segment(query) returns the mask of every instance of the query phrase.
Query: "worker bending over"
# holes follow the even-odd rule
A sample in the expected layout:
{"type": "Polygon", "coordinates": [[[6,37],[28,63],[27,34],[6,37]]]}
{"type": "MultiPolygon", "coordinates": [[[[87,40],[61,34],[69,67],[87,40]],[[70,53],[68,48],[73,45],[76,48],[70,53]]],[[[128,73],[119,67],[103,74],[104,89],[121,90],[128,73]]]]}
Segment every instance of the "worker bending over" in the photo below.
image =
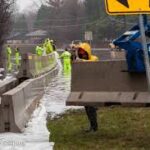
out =
{"type": "Polygon", "coordinates": [[[49,38],[47,39],[46,39],[43,45],[43,47],[46,51],[46,53],[47,55],[53,52],[53,49],[52,42],[49,38]]]}

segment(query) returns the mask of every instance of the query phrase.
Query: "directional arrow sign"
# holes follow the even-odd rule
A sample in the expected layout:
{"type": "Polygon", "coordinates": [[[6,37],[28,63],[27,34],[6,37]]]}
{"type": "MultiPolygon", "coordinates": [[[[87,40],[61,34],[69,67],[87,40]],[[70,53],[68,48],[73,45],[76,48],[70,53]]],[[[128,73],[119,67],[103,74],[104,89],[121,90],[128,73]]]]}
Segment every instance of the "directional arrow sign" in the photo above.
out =
{"type": "Polygon", "coordinates": [[[128,0],[117,0],[117,1],[126,7],[129,8],[128,0]]]}
{"type": "Polygon", "coordinates": [[[145,14],[150,13],[150,0],[105,0],[106,8],[107,13],[111,15],[118,15],[133,14],[145,14]]]}

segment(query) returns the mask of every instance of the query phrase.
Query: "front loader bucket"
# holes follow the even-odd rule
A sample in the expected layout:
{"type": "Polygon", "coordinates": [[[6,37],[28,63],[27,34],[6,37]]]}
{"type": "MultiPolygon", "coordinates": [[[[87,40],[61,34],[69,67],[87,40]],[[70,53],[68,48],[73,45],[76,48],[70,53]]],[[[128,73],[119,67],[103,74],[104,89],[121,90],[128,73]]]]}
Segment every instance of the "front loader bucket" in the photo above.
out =
{"type": "Polygon", "coordinates": [[[71,92],[66,103],[67,105],[88,106],[96,105],[97,106],[122,105],[127,106],[129,105],[132,106],[149,106],[150,104],[150,93],[146,91],[148,89],[146,77],[145,73],[129,73],[127,70],[126,61],[124,60],[109,60],[109,61],[87,62],[74,62],[72,68],[71,92]]]}

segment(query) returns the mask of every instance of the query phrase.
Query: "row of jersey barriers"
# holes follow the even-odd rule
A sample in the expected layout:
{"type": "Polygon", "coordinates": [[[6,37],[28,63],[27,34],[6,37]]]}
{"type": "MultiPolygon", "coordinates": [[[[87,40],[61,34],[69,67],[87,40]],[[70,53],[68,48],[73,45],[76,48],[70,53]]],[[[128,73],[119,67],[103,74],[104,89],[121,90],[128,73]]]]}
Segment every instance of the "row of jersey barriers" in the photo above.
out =
{"type": "Polygon", "coordinates": [[[3,82],[0,87],[0,94],[1,98],[0,103],[0,132],[23,132],[34,110],[37,108],[44,93],[45,89],[49,84],[52,78],[57,74],[58,70],[56,58],[54,53],[51,54],[47,56],[45,56],[37,57],[36,55],[32,54],[24,54],[22,57],[21,65],[18,75],[17,73],[17,78],[12,78],[3,82]]]}

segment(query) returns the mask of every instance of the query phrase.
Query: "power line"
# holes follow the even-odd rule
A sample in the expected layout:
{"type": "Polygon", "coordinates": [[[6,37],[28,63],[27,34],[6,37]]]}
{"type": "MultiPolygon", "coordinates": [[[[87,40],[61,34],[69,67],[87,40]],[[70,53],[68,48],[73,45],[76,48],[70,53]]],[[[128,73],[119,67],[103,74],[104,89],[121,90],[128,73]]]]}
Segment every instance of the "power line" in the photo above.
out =
{"type": "Polygon", "coordinates": [[[49,27],[52,28],[63,28],[74,27],[83,26],[95,24],[99,21],[97,19],[96,21],[87,23],[79,24],[65,25],[51,26],[49,27]]]}
{"type": "MultiPolygon", "coordinates": [[[[93,25],[99,22],[99,20],[97,20],[95,21],[81,24],[77,24],[65,25],[57,25],[47,26],[43,26],[40,28],[47,29],[51,29],[54,28],[52,29],[57,28],[63,28],[76,27],[85,26],[89,25],[93,25]]],[[[23,31],[24,29],[23,30],[21,29],[13,29],[17,31],[18,30],[19,31],[23,31]]],[[[40,26],[39,28],[31,28],[34,30],[39,30],[40,26]]]]}
{"type": "MultiPolygon", "coordinates": [[[[58,20],[58,22],[71,21],[77,21],[75,20],[79,21],[83,20],[87,20],[87,21],[91,19],[88,17],[78,17],[76,18],[68,18],[64,19],[66,18],[62,19],[39,19],[35,20],[36,24],[38,22],[48,22],[53,21],[57,22],[58,20]]],[[[20,21],[13,22],[15,23],[20,22],[18,23],[24,22],[26,21],[22,20],[20,21]]],[[[18,18],[18,20],[19,20],[19,19],[18,18]]]]}
{"type": "MultiPolygon", "coordinates": [[[[109,16],[109,19],[112,21],[122,24],[124,24],[125,22],[121,20],[114,18],[113,18],[109,16]]],[[[134,25],[136,24],[132,22],[128,22],[126,21],[126,24],[130,25],[134,25]]]]}
{"type": "MultiPolygon", "coordinates": [[[[53,19],[47,19],[49,21],[69,21],[76,20],[89,19],[89,17],[78,17],[76,18],[67,18],[53,19]]],[[[41,21],[46,19],[40,19],[39,19],[41,21]]]]}

